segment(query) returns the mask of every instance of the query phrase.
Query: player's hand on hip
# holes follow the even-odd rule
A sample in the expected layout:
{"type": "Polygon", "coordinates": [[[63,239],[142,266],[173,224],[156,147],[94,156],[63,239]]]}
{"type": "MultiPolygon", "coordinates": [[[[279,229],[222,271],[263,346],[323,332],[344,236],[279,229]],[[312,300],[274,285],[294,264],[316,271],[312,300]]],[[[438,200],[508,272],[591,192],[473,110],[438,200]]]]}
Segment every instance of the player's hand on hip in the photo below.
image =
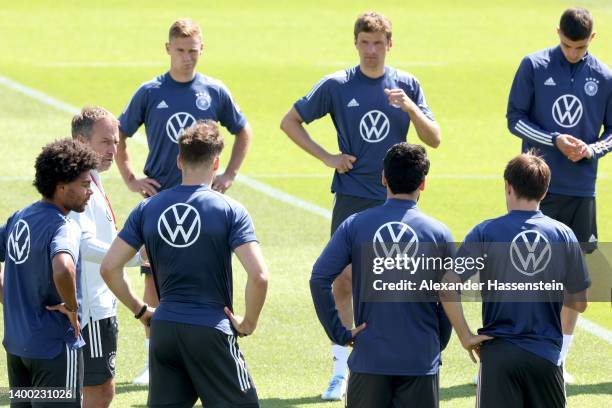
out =
{"type": "Polygon", "coordinates": [[[76,310],[74,311],[68,310],[64,303],[54,305],[50,306],[46,306],[46,309],[50,311],[56,311],[61,313],[65,315],[69,320],[75,332],[75,337],[80,337],[80,325],[78,319],[78,315],[76,310]]]}
{"type": "Polygon", "coordinates": [[[147,308],[145,312],[139,319],[140,322],[146,327],[150,327],[151,320],[156,309],[149,306],[147,306],[147,308]]]}
{"type": "Polygon", "coordinates": [[[235,175],[225,173],[221,174],[217,174],[212,184],[212,189],[221,193],[223,193],[230,188],[233,183],[235,179],[235,175]]]}
{"type": "Polygon", "coordinates": [[[144,198],[149,197],[155,195],[161,187],[161,184],[154,179],[150,178],[145,178],[137,179],[135,178],[127,183],[129,190],[141,194],[144,198]]]}
{"type": "Polygon", "coordinates": [[[341,174],[345,173],[351,170],[357,158],[351,155],[346,154],[342,153],[338,153],[340,154],[332,155],[330,154],[324,161],[325,165],[332,168],[336,169],[337,172],[341,174]]]}
{"type": "Polygon", "coordinates": [[[236,331],[238,336],[241,337],[247,336],[253,333],[256,327],[256,324],[246,321],[243,316],[233,314],[233,313],[229,308],[225,307],[224,311],[226,315],[230,321],[233,327],[236,331]]]}
{"type": "Polygon", "coordinates": [[[461,339],[461,343],[464,348],[468,353],[471,359],[475,363],[477,363],[474,353],[480,358],[480,348],[481,344],[485,341],[491,340],[494,338],[486,335],[477,335],[471,334],[464,339],[461,339]]]}
{"type": "Polygon", "coordinates": [[[416,104],[410,99],[403,89],[399,88],[395,88],[391,89],[386,88],[384,91],[388,98],[389,104],[393,106],[401,109],[405,112],[410,112],[417,108],[416,104]]]}
{"type": "Polygon", "coordinates": [[[366,328],[366,324],[365,322],[352,329],[351,330],[351,335],[352,337],[348,344],[348,345],[352,347],[354,343],[356,336],[366,328]]]}

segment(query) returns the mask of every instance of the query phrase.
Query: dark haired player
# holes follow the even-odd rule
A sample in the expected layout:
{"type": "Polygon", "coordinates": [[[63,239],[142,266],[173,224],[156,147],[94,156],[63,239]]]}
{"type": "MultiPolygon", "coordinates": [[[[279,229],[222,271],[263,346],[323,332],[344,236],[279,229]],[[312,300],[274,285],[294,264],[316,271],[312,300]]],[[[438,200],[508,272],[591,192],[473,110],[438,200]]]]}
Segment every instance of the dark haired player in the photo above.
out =
{"type": "MultiPolygon", "coordinates": [[[[587,51],[595,35],[593,28],[593,19],[589,11],[581,8],[569,8],[562,13],[557,31],[560,44],[528,55],[522,60],[513,82],[509,97],[507,112],[508,127],[511,132],[522,139],[522,152],[536,147],[551,170],[551,181],[548,193],[540,205],[543,213],[570,226],[586,253],[592,253],[597,247],[597,233],[595,189],[598,161],[612,150],[612,73],[608,67],[587,51]]],[[[565,308],[561,314],[564,334],[561,361],[565,361],[572,339],[578,314],[570,309],[565,308]]],[[[573,377],[565,372],[566,382],[573,382],[573,377]]]]}
{"type": "MultiPolygon", "coordinates": [[[[42,199],[14,213],[0,229],[0,261],[5,262],[5,269],[1,275],[4,324],[4,337],[3,344],[6,350],[9,387],[59,387],[72,390],[72,398],[57,402],[52,406],[80,407],[83,378],[83,358],[81,348],[84,344],[80,331],[80,264],[79,259],[80,231],[77,224],[66,217],[70,211],[83,212],[92,193],[90,171],[95,169],[99,163],[96,154],[80,142],[64,139],[46,145],[36,159],[34,184],[42,199]]],[[[40,402],[33,402],[33,406],[39,406],[40,402]]]]}
{"type": "Polygon", "coordinates": [[[391,147],[384,158],[382,183],[387,190],[387,199],[384,204],[350,216],[338,228],[314,265],[310,281],[311,291],[317,314],[329,338],[337,344],[344,345],[354,342],[354,347],[348,361],[350,371],[347,394],[347,407],[400,407],[409,406],[434,408],[439,406],[439,368],[441,361],[441,352],[450,336],[450,324],[437,302],[364,302],[360,284],[372,270],[364,262],[364,248],[370,247],[379,234],[389,243],[394,235],[393,242],[413,242],[439,248],[433,256],[444,258],[454,255],[452,234],[444,224],[422,213],[416,206],[419,196],[425,188],[425,178],[429,170],[429,160],[423,147],[403,142],[391,147]],[[332,293],[332,284],[346,266],[353,263],[353,310],[356,329],[349,330],[340,321],[332,293]]]}

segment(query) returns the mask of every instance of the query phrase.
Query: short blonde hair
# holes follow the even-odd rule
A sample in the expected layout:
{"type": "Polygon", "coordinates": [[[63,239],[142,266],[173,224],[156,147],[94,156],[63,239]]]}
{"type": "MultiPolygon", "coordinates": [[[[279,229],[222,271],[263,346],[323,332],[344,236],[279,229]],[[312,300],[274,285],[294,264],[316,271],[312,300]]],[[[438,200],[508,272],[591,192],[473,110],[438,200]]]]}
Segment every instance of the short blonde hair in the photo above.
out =
{"type": "Polygon", "coordinates": [[[169,30],[169,41],[175,38],[183,38],[198,37],[202,42],[202,32],[199,26],[192,20],[188,18],[182,18],[175,21],[171,26],[169,30]]]}
{"type": "Polygon", "coordinates": [[[354,25],[354,38],[356,42],[359,33],[361,32],[372,33],[381,32],[386,35],[387,40],[390,40],[392,36],[392,26],[390,20],[382,14],[371,11],[370,12],[366,12],[359,16],[354,25]]]}

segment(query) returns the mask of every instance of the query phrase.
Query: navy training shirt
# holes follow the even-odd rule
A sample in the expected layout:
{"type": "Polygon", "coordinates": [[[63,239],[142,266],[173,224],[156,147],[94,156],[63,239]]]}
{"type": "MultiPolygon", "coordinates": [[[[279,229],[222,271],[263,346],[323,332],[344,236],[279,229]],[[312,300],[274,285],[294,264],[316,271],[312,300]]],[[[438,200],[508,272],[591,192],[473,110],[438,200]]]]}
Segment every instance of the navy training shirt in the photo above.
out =
{"type": "Polygon", "coordinates": [[[377,236],[391,243],[393,235],[402,242],[416,238],[419,243],[440,244],[440,257],[453,256],[454,250],[451,233],[445,225],[419,211],[414,201],[389,199],[381,206],[375,207],[351,216],[338,228],[314,265],[310,281],[311,291],[317,314],[329,338],[337,344],[345,345],[351,340],[351,332],[343,326],[338,316],[331,290],[332,282],[348,264],[352,264],[353,306],[355,327],[366,321],[367,327],[356,336],[353,349],[348,361],[351,371],[359,373],[411,376],[433,375],[437,373],[441,360],[441,337],[451,329],[449,323],[438,302],[364,302],[359,291],[363,280],[368,278],[362,274],[373,273],[362,262],[364,253],[374,242],[377,236]]]}
{"type": "Polygon", "coordinates": [[[193,80],[188,82],[176,82],[169,73],[165,73],[148,82],[143,83],[135,93],[119,118],[121,132],[130,138],[144,123],[149,150],[144,170],[146,175],[157,180],[162,186],[162,190],[178,185],[181,181],[181,174],[176,164],[178,149],[177,140],[184,130],[192,125],[198,120],[210,119],[219,122],[232,134],[236,134],[246,126],[247,121],[224,84],[219,80],[197,73],[193,80]]]}
{"type": "Polygon", "coordinates": [[[3,344],[7,353],[25,358],[36,359],[52,359],[58,356],[65,344],[71,348],[79,348],[85,344],[82,337],[75,337],[74,330],[65,314],[55,311],[49,311],[44,307],[62,303],[53,280],[52,260],[58,253],[67,253],[73,258],[77,271],[77,302],[81,301],[80,277],[81,269],[79,258],[80,230],[77,224],[65,217],[57,207],[49,203],[39,201],[13,214],[4,226],[0,228],[0,261],[5,262],[3,295],[4,333],[3,344]]]}
{"type": "Polygon", "coordinates": [[[409,115],[398,107],[390,105],[383,89],[401,88],[429,119],[435,120],[426,102],[424,93],[417,79],[410,74],[391,67],[385,67],[385,74],[379,78],[373,79],[363,74],[358,66],[325,76],[309,93],[293,105],[301,117],[307,124],[330,113],[337,134],[338,146],[341,153],[352,155],[357,158],[351,170],[342,174],[335,172],[331,188],[333,192],[359,197],[384,201],[386,197],[386,190],[381,181],[384,156],[389,148],[397,143],[406,141],[410,120],[409,115]]]}
{"type": "Polygon", "coordinates": [[[522,61],[515,76],[510,92],[507,110],[508,127],[511,132],[522,139],[522,151],[537,148],[551,169],[552,175],[549,189],[551,193],[570,196],[591,197],[595,196],[595,183],[597,172],[598,160],[612,150],[612,73],[608,67],[589,53],[582,60],[575,64],[568,63],[559,45],[526,56],[522,61]],[[575,163],[569,160],[554,144],[555,138],[560,134],[569,134],[585,142],[593,153],[593,158],[581,160],[575,163]]]}
{"type": "Polygon", "coordinates": [[[195,186],[179,185],[142,201],[132,212],[118,236],[137,251],[144,243],[150,261],[160,302],[152,319],[205,326],[217,329],[227,334],[233,334],[232,326],[224,312],[224,307],[232,308],[232,251],[243,244],[257,240],[251,218],[243,206],[224,195],[211,190],[207,185],[195,186]]]}
{"type": "MultiPolygon", "coordinates": [[[[577,293],[587,289],[591,282],[578,241],[570,228],[538,211],[512,211],[505,215],[479,224],[469,232],[457,254],[458,257],[469,256],[476,257],[488,254],[484,269],[480,271],[480,283],[496,280],[509,282],[515,278],[506,274],[509,270],[523,282],[552,281],[536,274],[526,278],[513,268],[521,267],[519,262],[512,259],[510,243],[527,239],[532,247],[534,258],[546,260],[543,245],[547,243],[553,246],[551,254],[557,257],[551,265],[555,265],[553,273],[557,282],[562,282],[566,291],[570,293],[577,293]],[[507,250],[501,251],[497,249],[502,242],[507,250]]],[[[483,326],[478,333],[506,340],[523,349],[558,365],[563,336],[560,317],[562,302],[557,300],[548,302],[543,299],[536,302],[483,302],[482,311],[483,326]]],[[[467,280],[473,273],[468,271],[461,276],[462,280],[467,280]]],[[[529,255],[526,255],[527,265],[529,265],[529,255]]]]}

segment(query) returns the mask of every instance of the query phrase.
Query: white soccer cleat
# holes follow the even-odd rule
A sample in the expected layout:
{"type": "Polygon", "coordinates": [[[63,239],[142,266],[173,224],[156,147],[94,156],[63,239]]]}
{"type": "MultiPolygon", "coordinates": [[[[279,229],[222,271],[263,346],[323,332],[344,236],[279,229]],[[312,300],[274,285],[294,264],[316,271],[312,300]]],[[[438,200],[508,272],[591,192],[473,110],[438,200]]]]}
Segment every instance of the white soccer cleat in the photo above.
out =
{"type": "Polygon", "coordinates": [[[331,378],[328,387],[322,394],[321,397],[324,400],[331,400],[338,401],[342,399],[346,393],[347,385],[347,380],[345,376],[341,375],[336,375],[331,378]]]}
{"type": "Polygon", "coordinates": [[[478,377],[479,377],[477,373],[476,375],[474,375],[471,382],[473,386],[474,385],[477,386],[478,384],[478,377]]]}
{"type": "Polygon", "coordinates": [[[575,383],[575,379],[573,375],[568,372],[564,369],[563,372],[563,376],[565,384],[569,384],[567,385],[573,384],[575,383]]]}
{"type": "Polygon", "coordinates": [[[132,384],[137,385],[148,385],[149,383],[149,367],[147,363],[144,368],[140,375],[137,376],[132,382],[132,384]]]}

